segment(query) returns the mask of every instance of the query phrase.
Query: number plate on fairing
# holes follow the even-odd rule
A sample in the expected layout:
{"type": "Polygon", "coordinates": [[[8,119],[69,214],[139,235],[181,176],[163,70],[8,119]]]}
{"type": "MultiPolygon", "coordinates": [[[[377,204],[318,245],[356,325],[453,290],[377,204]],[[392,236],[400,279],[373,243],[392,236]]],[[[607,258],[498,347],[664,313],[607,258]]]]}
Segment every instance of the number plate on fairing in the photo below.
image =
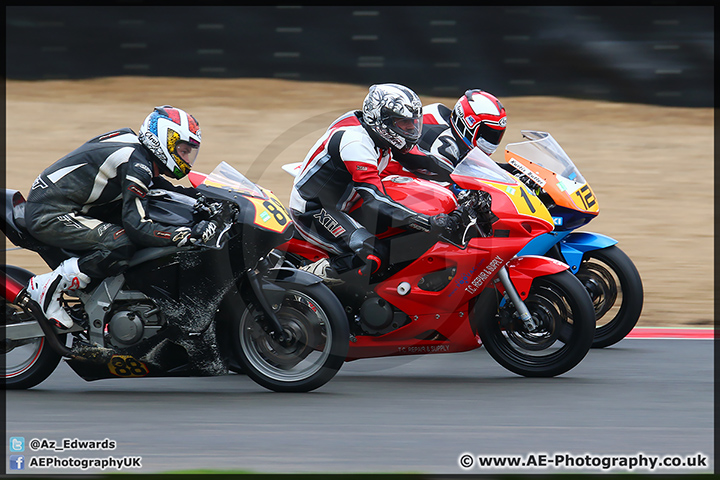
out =
{"type": "Polygon", "coordinates": [[[247,200],[252,203],[255,208],[255,216],[254,221],[255,225],[268,230],[281,233],[285,231],[291,223],[288,212],[279,200],[273,194],[266,192],[268,195],[268,199],[263,199],[251,197],[246,197],[247,200]]]}
{"type": "Polygon", "coordinates": [[[120,377],[143,377],[149,375],[149,370],[147,366],[130,355],[113,355],[108,364],[109,371],[114,375],[120,377]]]}
{"type": "Polygon", "coordinates": [[[531,216],[544,220],[549,224],[553,224],[553,220],[544,204],[536,195],[528,191],[526,187],[520,184],[510,185],[486,181],[485,183],[494,187],[509,197],[519,214],[531,216]]]}

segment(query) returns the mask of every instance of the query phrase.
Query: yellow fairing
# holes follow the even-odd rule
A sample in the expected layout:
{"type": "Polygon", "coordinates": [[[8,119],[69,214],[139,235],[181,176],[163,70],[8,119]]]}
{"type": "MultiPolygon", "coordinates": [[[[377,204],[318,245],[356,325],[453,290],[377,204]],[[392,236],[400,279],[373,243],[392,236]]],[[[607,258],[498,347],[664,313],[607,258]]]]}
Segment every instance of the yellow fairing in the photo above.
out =
{"type": "Polygon", "coordinates": [[[259,186],[266,198],[258,198],[259,191],[246,189],[239,185],[230,186],[205,179],[203,184],[237,192],[243,196],[248,202],[252,204],[255,210],[254,224],[264,229],[281,233],[285,231],[292,223],[290,216],[284,206],[280,201],[272,192],[259,186]]]}
{"type": "Polygon", "coordinates": [[[488,182],[484,182],[498,190],[507,196],[511,201],[519,214],[535,217],[547,222],[548,224],[553,225],[552,217],[546,207],[538,197],[532,193],[523,185],[509,185],[500,183],[488,182]]]}
{"type": "Polygon", "coordinates": [[[254,223],[260,227],[269,230],[281,233],[292,223],[289,214],[283,205],[273,193],[263,188],[263,192],[269,197],[265,199],[253,197],[245,197],[252,203],[255,208],[255,216],[254,223]]]}

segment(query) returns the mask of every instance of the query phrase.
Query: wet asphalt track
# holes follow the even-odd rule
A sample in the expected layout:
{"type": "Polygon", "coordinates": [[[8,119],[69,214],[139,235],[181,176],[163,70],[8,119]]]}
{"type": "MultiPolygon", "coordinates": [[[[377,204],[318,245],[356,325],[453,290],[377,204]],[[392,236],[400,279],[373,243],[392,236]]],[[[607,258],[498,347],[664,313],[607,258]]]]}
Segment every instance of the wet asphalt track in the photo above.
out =
{"type": "MultiPolygon", "coordinates": [[[[23,436],[28,444],[32,438],[96,440],[110,439],[117,442],[116,450],[88,452],[23,452],[28,463],[33,456],[88,458],[142,456],[142,469],[127,472],[157,472],[196,469],[239,470],[262,472],[419,472],[439,474],[504,472],[558,473],[553,467],[530,469],[462,469],[459,464],[460,455],[527,455],[568,453],[576,457],[612,455],[625,456],[707,455],[708,468],[688,470],[657,470],[653,473],[710,472],[713,468],[713,342],[709,340],[662,340],[626,339],[611,348],[591,351],[579,366],[563,376],[550,379],[520,378],[497,365],[484,349],[461,354],[365,360],[346,364],[330,383],[310,394],[280,394],[266,391],[246,377],[235,375],[213,378],[110,380],[85,383],[64,364],[45,382],[32,390],[7,393],[7,437],[23,436]]],[[[35,472],[80,473],[79,469],[31,470],[35,472]]],[[[587,473],[603,471],[598,468],[579,470],[587,473]]]]}

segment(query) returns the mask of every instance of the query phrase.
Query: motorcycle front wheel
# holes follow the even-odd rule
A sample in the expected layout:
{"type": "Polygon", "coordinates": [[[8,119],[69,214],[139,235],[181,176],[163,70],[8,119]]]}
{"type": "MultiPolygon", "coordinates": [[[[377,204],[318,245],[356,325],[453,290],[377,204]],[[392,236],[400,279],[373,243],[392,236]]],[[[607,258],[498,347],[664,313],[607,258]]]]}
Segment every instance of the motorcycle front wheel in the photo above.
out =
{"type": "Polygon", "coordinates": [[[618,246],[614,245],[609,247],[586,252],[576,275],[585,287],[593,302],[596,319],[596,330],[592,348],[603,348],[614,344],[625,338],[636,325],[642,311],[643,303],[643,287],[641,278],[635,266],[628,256],[618,246]]]}
{"type": "MultiPolygon", "coordinates": [[[[50,376],[61,360],[61,356],[52,349],[44,337],[39,337],[30,339],[16,340],[11,340],[7,338],[3,338],[2,352],[4,369],[3,376],[3,385],[5,390],[15,390],[26,389],[36,386],[50,376]]],[[[2,297],[4,314],[3,325],[7,326],[18,323],[28,322],[34,320],[21,307],[2,297]]],[[[13,277],[18,281],[24,284],[32,277],[33,273],[19,270],[13,277]]],[[[64,334],[60,339],[61,343],[65,341],[66,336],[64,334]]]]}
{"type": "Polygon", "coordinates": [[[585,357],[592,345],[595,327],[595,318],[592,304],[583,286],[568,270],[551,275],[537,277],[533,282],[528,295],[524,302],[537,325],[536,329],[529,331],[519,318],[511,302],[504,302],[497,315],[481,319],[477,331],[483,344],[490,354],[500,365],[517,374],[528,377],[553,377],[571,370],[585,357]]]}
{"type": "Polygon", "coordinates": [[[277,392],[307,392],[318,388],[332,379],[345,361],[349,346],[349,329],[347,319],[340,302],[324,284],[305,285],[295,284],[286,289],[284,297],[275,312],[283,328],[283,332],[289,340],[279,343],[265,331],[265,322],[257,309],[250,304],[241,315],[234,317],[232,331],[234,353],[244,373],[261,386],[277,392]]]}

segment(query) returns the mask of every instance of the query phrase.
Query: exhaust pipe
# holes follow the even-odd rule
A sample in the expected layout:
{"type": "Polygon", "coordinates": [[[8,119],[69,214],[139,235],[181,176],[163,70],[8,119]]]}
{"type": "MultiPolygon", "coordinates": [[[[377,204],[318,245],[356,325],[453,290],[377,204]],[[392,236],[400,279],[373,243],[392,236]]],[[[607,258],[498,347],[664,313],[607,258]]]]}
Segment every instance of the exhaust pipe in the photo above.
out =
{"type": "Polygon", "coordinates": [[[17,303],[18,297],[25,288],[25,286],[21,284],[11,277],[9,277],[4,271],[3,274],[0,278],[0,282],[5,292],[5,298],[12,301],[13,303],[17,303]]]}

